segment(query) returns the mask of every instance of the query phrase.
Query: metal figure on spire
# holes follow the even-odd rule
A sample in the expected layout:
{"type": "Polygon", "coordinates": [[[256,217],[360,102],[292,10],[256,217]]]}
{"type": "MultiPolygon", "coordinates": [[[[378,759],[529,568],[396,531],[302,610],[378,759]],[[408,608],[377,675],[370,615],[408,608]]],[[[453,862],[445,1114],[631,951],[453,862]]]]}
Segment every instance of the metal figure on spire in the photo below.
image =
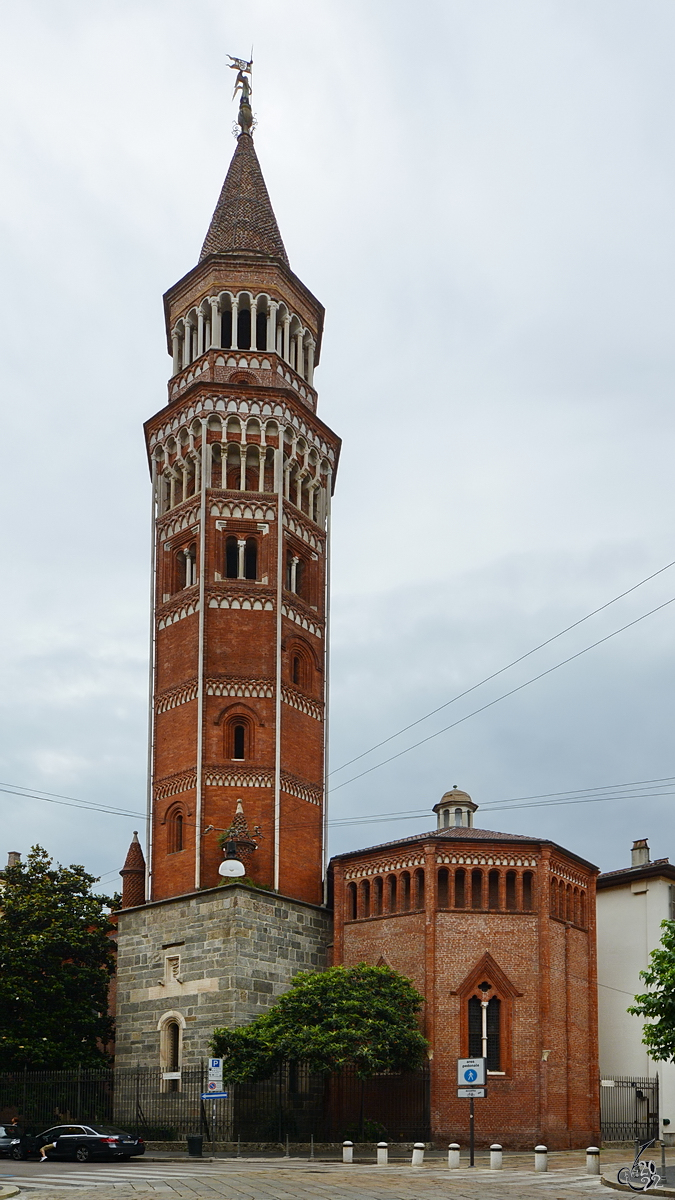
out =
{"type": "Polygon", "coordinates": [[[237,71],[237,75],[233,95],[233,100],[240,91],[240,100],[239,111],[237,120],[242,132],[250,133],[254,123],[253,114],[250,105],[250,98],[252,90],[251,80],[253,59],[251,50],[251,60],[245,60],[228,55],[230,62],[228,66],[232,69],[237,71]]]}

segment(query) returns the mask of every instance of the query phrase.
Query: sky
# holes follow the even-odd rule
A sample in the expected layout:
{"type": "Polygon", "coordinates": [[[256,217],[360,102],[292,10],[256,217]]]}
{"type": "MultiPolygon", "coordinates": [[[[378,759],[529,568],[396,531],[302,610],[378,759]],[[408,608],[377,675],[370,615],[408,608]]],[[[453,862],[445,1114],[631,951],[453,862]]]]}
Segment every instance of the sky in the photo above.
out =
{"type": "Polygon", "coordinates": [[[456,783],[480,805],[476,825],[555,840],[606,870],[629,865],[632,840],[648,837],[653,857],[674,856],[672,736],[675,592],[672,489],[673,422],[675,9],[669,0],[323,0],[288,1],[176,0],[1,0],[0,373],[4,415],[0,769],[1,855],[40,843],[61,863],[82,862],[112,893],[134,828],[143,829],[146,768],[150,492],[141,423],[166,403],[168,370],[161,294],[195,264],[235,144],[228,55],[254,55],[255,143],[292,267],[327,308],[322,358],[316,373],[320,416],[344,438],[334,501],[331,688],[332,850],[336,852],[433,829],[432,806],[456,783]],[[59,795],[140,814],[107,815],[52,802],[59,795]],[[534,654],[527,653],[653,574],[653,578],[534,654]],[[443,710],[354,763],[347,763],[444,704],[443,710]],[[56,794],[50,802],[13,795],[15,786],[56,794]]]}

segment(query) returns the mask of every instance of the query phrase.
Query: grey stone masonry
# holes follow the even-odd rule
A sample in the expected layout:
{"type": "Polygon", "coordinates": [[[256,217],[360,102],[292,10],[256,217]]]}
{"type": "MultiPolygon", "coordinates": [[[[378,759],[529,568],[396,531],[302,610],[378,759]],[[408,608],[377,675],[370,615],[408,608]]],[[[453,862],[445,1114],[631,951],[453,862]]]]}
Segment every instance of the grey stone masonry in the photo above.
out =
{"type": "Polygon", "coordinates": [[[333,920],[326,909],[239,884],[233,884],[119,911],[115,1066],[173,1070],[163,1032],[171,1022],[181,1028],[180,1066],[196,1065],[209,1056],[208,1042],[216,1025],[239,1026],[266,1012],[287,989],[298,972],[325,970],[333,920]]]}

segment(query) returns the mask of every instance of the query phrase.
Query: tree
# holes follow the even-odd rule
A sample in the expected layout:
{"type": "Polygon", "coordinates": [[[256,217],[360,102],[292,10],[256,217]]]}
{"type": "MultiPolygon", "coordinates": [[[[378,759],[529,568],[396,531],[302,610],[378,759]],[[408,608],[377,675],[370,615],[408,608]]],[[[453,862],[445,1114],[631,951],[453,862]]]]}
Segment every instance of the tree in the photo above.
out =
{"type": "Polygon", "coordinates": [[[315,1071],[324,1073],[339,1072],[346,1064],[353,1064],[359,1077],[363,1079],[380,1072],[414,1069],[424,1060],[428,1043],[419,1030],[417,1016],[425,1001],[407,978],[385,966],[375,967],[362,963],[353,967],[336,966],[324,972],[299,974],[288,991],[271,1010],[247,1025],[234,1029],[215,1028],[211,1045],[215,1054],[223,1058],[223,1075],[231,1083],[269,1076],[280,1062],[304,1060],[315,1071]]]}
{"type": "Polygon", "coordinates": [[[103,910],[110,904],[106,897],[92,893],[92,885],[98,881],[80,866],[63,867],[53,863],[44,849],[35,845],[26,860],[4,869],[0,881],[0,1070],[104,1066],[107,1060],[102,1048],[112,1037],[112,1022],[108,1014],[108,985],[114,970],[114,953],[108,935],[113,928],[103,910]]]}
{"type": "Polygon", "coordinates": [[[656,949],[650,954],[651,965],[639,975],[652,991],[635,996],[636,1003],[628,1008],[628,1012],[648,1019],[643,1029],[642,1042],[648,1047],[650,1058],[659,1061],[675,1061],[675,922],[663,921],[661,926],[664,931],[661,940],[661,948],[656,949]]]}

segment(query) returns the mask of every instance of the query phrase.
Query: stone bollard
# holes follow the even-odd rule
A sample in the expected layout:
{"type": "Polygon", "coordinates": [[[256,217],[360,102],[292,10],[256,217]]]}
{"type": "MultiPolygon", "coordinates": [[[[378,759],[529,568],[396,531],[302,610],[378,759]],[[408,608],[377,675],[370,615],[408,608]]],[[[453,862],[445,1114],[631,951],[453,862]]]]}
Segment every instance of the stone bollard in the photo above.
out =
{"type": "Polygon", "coordinates": [[[425,1143],[415,1143],[412,1154],[412,1161],[411,1165],[414,1167],[423,1166],[424,1158],[425,1143]]]}
{"type": "Polygon", "coordinates": [[[377,1144],[377,1166],[388,1166],[388,1144],[385,1142],[381,1142],[377,1144]]]}
{"type": "Polygon", "coordinates": [[[600,1149],[594,1146],[586,1148],[586,1173],[589,1175],[600,1175],[600,1149]]]}
{"type": "Polygon", "coordinates": [[[449,1144],[448,1155],[448,1165],[449,1169],[458,1169],[460,1166],[460,1145],[456,1143],[449,1144]]]}
{"type": "Polygon", "coordinates": [[[499,1144],[494,1144],[490,1146],[490,1170],[501,1170],[503,1165],[503,1161],[502,1146],[499,1144]]]}
{"type": "Polygon", "coordinates": [[[535,1164],[534,1166],[535,1172],[547,1172],[548,1167],[547,1156],[548,1152],[546,1146],[540,1145],[535,1146],[535,1164]]]}
{"type": "Polygon", "coordinates": [[[353,1143],[350,1141],[343,1141],[342,1160],[343,1164],[353,1164],[353,1143]]]}

